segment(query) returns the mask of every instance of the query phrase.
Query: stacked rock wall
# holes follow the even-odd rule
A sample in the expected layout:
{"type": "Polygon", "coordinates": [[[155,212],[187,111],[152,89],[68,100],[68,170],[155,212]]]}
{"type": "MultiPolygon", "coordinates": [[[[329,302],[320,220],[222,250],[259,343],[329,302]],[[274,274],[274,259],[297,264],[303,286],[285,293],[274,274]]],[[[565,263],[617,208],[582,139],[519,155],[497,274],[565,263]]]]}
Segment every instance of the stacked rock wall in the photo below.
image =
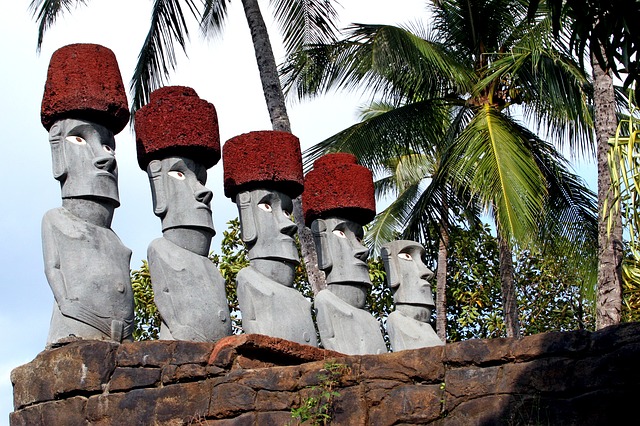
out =
{"type": "Polygon", "coordinates": [[[379,355],[347,356],[278,339],[257,335],[230,336],[215,343],[160,341],[117,344],[108,342],[80,341],[40,353],[32,362],[12,371],[15,411],[10,415],[11,425],[172,425],[195,424],[222,425],[279,425],[296,424],[290,413],[314,396],[326,381],[328,363],[339,367],[334,389],[338,394],[329,405],[334,425],[387,425],[410,424],[455,425],[606,425],[633,423],[640,380],[640,324],[632,323],[608,328],[595,333],[583,332],[547,333],[519,339],[468,340],[443,346],[379,355]]]}

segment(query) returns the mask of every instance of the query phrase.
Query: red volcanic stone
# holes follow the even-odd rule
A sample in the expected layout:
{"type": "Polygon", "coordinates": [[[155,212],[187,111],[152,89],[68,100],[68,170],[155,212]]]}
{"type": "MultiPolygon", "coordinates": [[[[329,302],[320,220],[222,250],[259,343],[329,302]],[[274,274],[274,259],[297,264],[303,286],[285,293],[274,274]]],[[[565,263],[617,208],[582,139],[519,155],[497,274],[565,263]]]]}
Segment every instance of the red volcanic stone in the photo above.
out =
{"type": "Polygon", "coordinates": [[[233,200],[239,192],[260,188],[275,190],[282,192],[294,198],[302,193],[304,180],[299,139],[291,133],[279,131],[256,131],[237,136],[227,141],[223,146],[224,186],[225,195],[233,200]]]}
{"type": "Polygon", "coordinates": [[[375,198],[372,173],[369,169],[357,164],[356,156],[346,153],[333,153],[323,156],[314,162],[314,168],[305,177],[302,203],[306,225],[309,226],[315,219],[336,216],[364,225],[372,221],[376,213],[375,204],[375,198]]]}
{"type": "Polygon", "coordinates": [[[130,116],[125,90],[116,57],[110,49],[96,44],[71,44],[56,50],[50,60],[41,109],[41,122],[48,131],[56,121],[67,118],[78,118],[101,124],[117,134],[127,125],[130,116]]]}
{"type": "Polygon", "coordinates": [[[152,92],[150,96],[150,102],[135,113],[135,127],[138,162],[141,169],[146,170],[148,164],[153,160],[176,156],[189,158],[209,168],[216,164],[220,158],[220,142],[217,115],[214,105],[200,98],[193,88],[179,86],[166,86],[152,92]]]}

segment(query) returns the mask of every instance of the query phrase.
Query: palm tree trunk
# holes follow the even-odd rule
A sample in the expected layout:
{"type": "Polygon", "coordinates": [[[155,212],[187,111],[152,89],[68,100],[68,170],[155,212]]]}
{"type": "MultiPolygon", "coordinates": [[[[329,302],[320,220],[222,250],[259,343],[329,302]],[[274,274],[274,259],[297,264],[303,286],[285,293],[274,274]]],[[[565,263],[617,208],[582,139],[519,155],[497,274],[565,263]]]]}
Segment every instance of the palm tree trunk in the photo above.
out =
{"type": "MultiPolygon", "coordinates": [[[[618,324],[621,318],[622,296],[622,277],[621,273],[622,255],[622,230],[621,217],[618,212],[612,219],[613,227],[608,231],[607,219],[600,214],[598,226],[598,277],[596,307],[596,329],[601,329],[610,325],[618,324]]],[[[617,124],[613,83],[610,71],[603,69],[592,54],[592,64],[594,84],[594,100],[595,128],[597,143],[598,191],[598,210],[601,214],[606,201],[610,206],[613,201],[610,191],[611,178],[607,155],[609,148],[608,139],[615,134],[617,124]]]]}
{"type": "Polygon", "coordinates": [[[436,279],[436,331],[439,338],[446,343],[446,330],[447,324],[446,307],[447,309],[446,296],[447,266],[448,258],[449,237],[448,228],[448,206],[443,206],[441,210],[440,237],[438,255],[436,279]]]}
{"type": "Polygon", "coordinates": [[[502,235],[498,230],[499,259],[500,277],[501,283],[504,318],[506,327],[507,337],[514,338],[520,338],[520,325],[518,316],[517,299],[514,278],[514,270],[512,256],[512,252],[508,241],[502,235]]]}
{"type": "MultiPolygon", "coordinates": [[[[243,6],[253,42],[255,53],[264,95],[273,129],[279,131],[292,132],[288,116],[284,97],[279,78],[275,59],[266,26],[257,0],[242,0],[243,6]]],[[[298,234],[300,241],[302,254],[311,287],[315,294],[326,286],[324,274],[317,266],[317,257],[314,243],[310,229],[304,225],[303,213],[300,198],[293,199],[295,223],[298,227],[298,234]]]]}

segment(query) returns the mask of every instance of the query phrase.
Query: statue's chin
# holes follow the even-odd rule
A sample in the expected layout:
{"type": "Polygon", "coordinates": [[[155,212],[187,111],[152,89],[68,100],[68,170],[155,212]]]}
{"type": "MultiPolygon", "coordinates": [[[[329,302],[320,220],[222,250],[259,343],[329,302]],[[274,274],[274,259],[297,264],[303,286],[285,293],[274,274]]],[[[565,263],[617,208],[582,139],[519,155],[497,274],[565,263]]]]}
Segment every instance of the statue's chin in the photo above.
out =
{"type": "Polygon", "coordinates": [[[292,287],[294,282],[296,266],[299,262],[288,259],[270,258],[256,258],[250,260],[250,266],[263,275],[278,283],[282,284],[288,287],[292,287]]]}

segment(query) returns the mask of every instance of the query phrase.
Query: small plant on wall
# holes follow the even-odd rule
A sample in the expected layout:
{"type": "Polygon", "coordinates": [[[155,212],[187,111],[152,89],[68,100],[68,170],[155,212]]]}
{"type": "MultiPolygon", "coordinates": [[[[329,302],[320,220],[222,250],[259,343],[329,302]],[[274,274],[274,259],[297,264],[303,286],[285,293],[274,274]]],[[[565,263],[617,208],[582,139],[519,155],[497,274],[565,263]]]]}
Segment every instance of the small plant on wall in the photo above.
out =
{"type": "Polygon", "coordinates": [[[332,418],[333,404],[336,398],[340,397],[340,393],[335,390],[340,381],[340,377],[349,373],[349,368],[347,365],[338,363],[331,361],[327,361],[317,376],[319,381],[318,385],[310,386],[308,396],[302,399],[300,406],[291,410],[291,417],[296,423],[289,424],[304,424],[316,426],[329,424],[332,418]]]}

